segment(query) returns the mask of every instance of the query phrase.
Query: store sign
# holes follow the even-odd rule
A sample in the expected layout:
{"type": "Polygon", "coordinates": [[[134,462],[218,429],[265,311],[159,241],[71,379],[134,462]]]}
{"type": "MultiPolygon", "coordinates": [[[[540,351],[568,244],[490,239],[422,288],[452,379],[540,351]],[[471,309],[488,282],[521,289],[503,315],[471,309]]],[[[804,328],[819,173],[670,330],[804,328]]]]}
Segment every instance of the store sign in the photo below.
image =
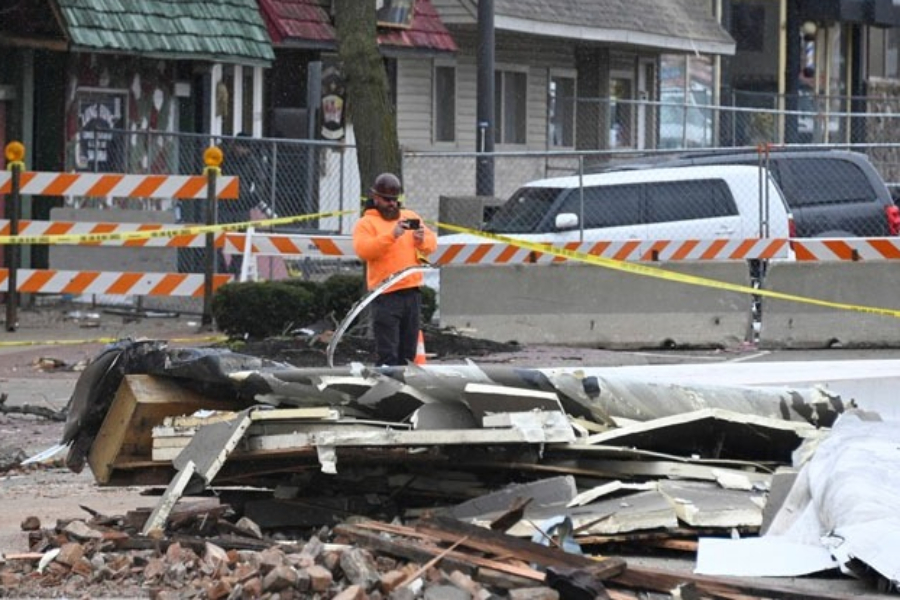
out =
{"type": "Polygon", "coordinates": [[[116,144],[112,129],[124,129],[124,116],[125,94],[91,92],[79,94],[77,102],[79,132],[77,143],[77,168],[82,169],[111,172],[122,170],[124,149],[121,144],[116,144]]]}

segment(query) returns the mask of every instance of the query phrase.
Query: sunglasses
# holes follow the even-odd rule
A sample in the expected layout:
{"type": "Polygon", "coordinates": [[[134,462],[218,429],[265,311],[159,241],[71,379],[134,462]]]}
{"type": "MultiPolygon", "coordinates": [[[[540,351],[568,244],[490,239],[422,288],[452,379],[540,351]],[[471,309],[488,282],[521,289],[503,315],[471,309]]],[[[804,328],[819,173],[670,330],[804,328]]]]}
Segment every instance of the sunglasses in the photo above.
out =
{"type": "Polygon", "coordinates": [[[392,202],[396,203],[399,201],[398,198],[393,198],[381,196],[375,196],[382,201],[387,202],[392,202]]]}

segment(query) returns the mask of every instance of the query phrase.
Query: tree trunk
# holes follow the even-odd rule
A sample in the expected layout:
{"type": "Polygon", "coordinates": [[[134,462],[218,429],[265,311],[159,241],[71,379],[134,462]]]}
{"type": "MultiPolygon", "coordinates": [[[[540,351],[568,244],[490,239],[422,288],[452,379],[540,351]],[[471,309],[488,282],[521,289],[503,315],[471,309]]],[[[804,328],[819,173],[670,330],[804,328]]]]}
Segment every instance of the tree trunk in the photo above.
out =
{"type": "Polygon", "coordinates": [[[390,171],[400,176],[400,154],[394,108],[391,103],[386,69],[377,44],[375,2],[362,0],[334,0],[334,11],[338,50],[346,85],[348,120],[352,123],[356,140],[360,180],[364,195],[379,173],[390,171]]]}

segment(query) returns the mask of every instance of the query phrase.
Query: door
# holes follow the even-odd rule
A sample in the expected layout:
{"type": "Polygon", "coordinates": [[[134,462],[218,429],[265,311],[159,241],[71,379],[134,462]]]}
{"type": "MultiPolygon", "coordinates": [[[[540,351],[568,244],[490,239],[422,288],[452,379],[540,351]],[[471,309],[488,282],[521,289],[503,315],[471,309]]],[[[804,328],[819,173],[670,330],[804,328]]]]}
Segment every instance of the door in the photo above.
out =
{"type": "Polygon", "coordinates": [[[636,105],[635,100],[636,92],[635,77],[632,71],[616,70],[611,72],[610,83],[610,115],[609,148],[614,149],[631,149],[636,147],[636,105]]]}
{"type": "Polygon", "coordinates": [[[656,121],[656,107],[647,103],[656,97],[655,85],[657,72],[655,59],[641,58],[638,67],[637,96],[638,101],[636,119],[637,149],[655,148],[655,129],[653,125],[656,121]]]}

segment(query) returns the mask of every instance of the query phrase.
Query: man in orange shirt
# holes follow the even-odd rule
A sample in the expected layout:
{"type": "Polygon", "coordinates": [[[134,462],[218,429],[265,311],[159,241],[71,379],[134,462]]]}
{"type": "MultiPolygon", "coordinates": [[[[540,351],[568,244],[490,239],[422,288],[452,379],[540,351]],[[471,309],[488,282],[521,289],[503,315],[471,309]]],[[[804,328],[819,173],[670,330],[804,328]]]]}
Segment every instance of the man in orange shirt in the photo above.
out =
{"type": "MultiPolygon", "coordinates": [[[[435,233],[424,226],[418,214],[400,206],[401,182],[395,174],[383,173],[376,178],[365,206],[364,214],[355,227],[353,233],[354,251],[367,265],[367,286],[370,291],[387,278],[406,268],[420,264],[420,256],[426,256],[436,250],[437,240],[435,233]]],[[[378,365],[403,366],[414,361],[420,325],[422,273],[413,273],[394,284],[372,302],[373,331],[378,365]]]]}

